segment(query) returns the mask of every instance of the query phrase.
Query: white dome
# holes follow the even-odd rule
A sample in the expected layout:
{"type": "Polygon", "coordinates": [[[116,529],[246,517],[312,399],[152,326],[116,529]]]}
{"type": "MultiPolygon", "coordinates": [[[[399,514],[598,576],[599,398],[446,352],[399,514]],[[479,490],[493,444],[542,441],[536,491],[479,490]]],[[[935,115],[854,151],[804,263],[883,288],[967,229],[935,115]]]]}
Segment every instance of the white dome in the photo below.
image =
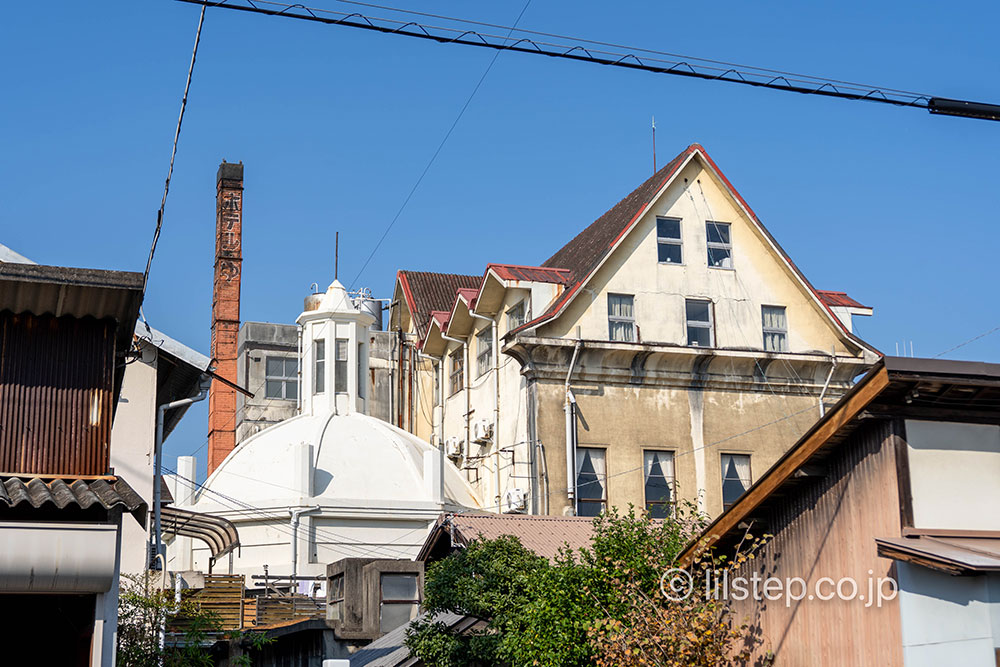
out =
{"type": "MultiPolygon", "coordinates": [[[[261,431],[238,445],[208,479],[195,504],[219,504],[219,498],[227,496],[255,506],[282,500],[294,505],[314,498],[322,504],[362,507],[373,510],[405,503],[430,503],[437,500],[433,482],[425,479],[425,453],[438,451],[418,438],[379,419],[358,413],[344,415],[299,415],[261,431]],[[302,489],[296,453],[302,443],[313,445],[311,489],[302,489]]],[[[458,469],[449,461],[444,461],[444,505],[479,508],[481,503],[458,469]]]]}

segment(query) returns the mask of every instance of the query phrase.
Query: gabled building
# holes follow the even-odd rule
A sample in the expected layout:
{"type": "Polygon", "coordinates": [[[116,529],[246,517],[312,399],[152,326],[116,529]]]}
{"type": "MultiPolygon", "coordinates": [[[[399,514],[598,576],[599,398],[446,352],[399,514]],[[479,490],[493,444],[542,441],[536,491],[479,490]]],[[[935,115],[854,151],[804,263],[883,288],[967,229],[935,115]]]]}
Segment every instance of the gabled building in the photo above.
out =
{"type": "Polygon", "coordinates": [[[395,423],[436,442],[466,473],[492,511],[594,515],[606,506],[636,504],[662,517],[677,498],[689,499],[714,516],[734,502],[880,355],[853,332],[852,317],[873,312],[844,293],[815,290],[701,146],[694,143],[540,265],[488,264],[481,277],[399,271],[388,324],[405,343],[399,354],[399,391],[403,417],[395,423]]]}

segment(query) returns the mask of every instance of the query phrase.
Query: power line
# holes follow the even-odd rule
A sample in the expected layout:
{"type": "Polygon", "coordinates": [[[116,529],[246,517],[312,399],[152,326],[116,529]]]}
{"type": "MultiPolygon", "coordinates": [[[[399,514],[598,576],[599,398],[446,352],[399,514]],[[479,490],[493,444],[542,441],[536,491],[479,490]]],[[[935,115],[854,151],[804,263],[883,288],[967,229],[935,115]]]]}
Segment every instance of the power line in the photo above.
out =
{"type": "MultiPolygon", "coordinates": [[[[725,62],[684,56],[654,57],[658,54],[647,49],[614,46],[610,43],[553,35],[554,42],[524,37],[508,44],[508,37],[468,29],[439,26],[346,12],[340,12],[264,0],[179,0],[189,3],[273,16],[280,16],[331,25],[339,25],[388,34],[400,35],[437,42],[504,50],[706,80],[713,80],[783,91],[925,109],[934,114],[960,116],[1000,121],[1000,106],[931,96],[893,88],[858,84],[838,80],[753,67],[731,65],[725,62]],[[582,45],[610,45],[599,49],[582,45]]],[[[447,20],[472,25],[476,22],[442,17],[447,20]]]]}
{"type": "Polygon", "coordinates": [[[151,266],[162,227],[162,222],[176,155],[180,133],[200,40],[201,32],[205,16],[206,7],[202,6],[198,24],[188,72],[173,142],[167,177],[166,177],[160,206],[158,210],[156,224],[150,251],[143,277],[142,295],[144,298],[151,266]]]}
{"type": "Polygon", "coordinates": [[[958,349],[998,331],[1000,331],[1000,326],[997,326],[983,333],[978,335],[936,355],[932,358],[938,358],[950,353],[958,349]]]}
{"type": "MultiPolygon", "coordinates": [[[[489,73],[499,57],[500,50],[497,50],[460,110],[452,124],[444,136],[425,167],[411,189],[400,207],[354,278],[351,283],[352,288],[360,277],[374,256],[401,215],[458,124],[489,73]]],[[[518,24],[530,4],[531,0],[527,0],[514,23],[514,27],[518,24]]],[[[515,28],[511,27],[506,38],[508,38],[515,28]]]]}

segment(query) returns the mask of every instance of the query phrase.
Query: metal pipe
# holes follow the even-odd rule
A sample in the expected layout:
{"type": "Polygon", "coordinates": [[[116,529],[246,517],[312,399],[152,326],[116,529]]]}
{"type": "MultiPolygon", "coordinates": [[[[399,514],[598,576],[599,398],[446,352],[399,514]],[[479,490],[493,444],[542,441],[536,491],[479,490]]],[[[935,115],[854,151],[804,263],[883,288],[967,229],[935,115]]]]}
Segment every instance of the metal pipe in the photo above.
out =
{"type": "Polygon", "coordinates": [[[297,324],[297,387],[296,410],[297,414],[301,414],[302,410],[302,375],[303,361],[302,357],[303,351],[302,345],[303,341],[303,328],[301,324],[297,324]]]}
{"type": "Polygon", "coordinates": [[[819,398],[819,411],[821,419],[825,414],[825,407],[823,401],[833,374],[837,364],[837,358],[835,354],[831,354],[831,366],[825,382],[821,391],[819,398]]]}
{"type": "Polygon", "coordinates": [[[293,587],[297,576],[298,540],[298,529],[301,515],[313,512],[320,511],[321,507],[317,505],[311,508],[289,509],[290,519],[290,527],[292,531],[292,537],[291,541],[292,551],[292,556],[291,575],[293,587]]]}
{"type": "Polygon", "coordinates": [[[171,402],[158,406],[157,411],[154,451],[154,462],[153,497],[154,511],[153,542],[155,547],[154,555],[165,555],[162,542],[161,517],[161,491],[162,453],[165,412],[172,409],[189,405],[203,400],[207,397],[211,380],[208,376],[202,375],[199,394],[195,396],[171,402]]]}
{"type": "Polygon", "coordinates": [[[569,387],[582,344],[578,327],[577,334],[578,339],[575,345],[571,361],[565,381],[565,401],[564,405],[566,440],[566,481],[567,495],[572,514],[576,515],[576,502],[575,463],[576,453],[575,430],[575,399],[569,387]]]}

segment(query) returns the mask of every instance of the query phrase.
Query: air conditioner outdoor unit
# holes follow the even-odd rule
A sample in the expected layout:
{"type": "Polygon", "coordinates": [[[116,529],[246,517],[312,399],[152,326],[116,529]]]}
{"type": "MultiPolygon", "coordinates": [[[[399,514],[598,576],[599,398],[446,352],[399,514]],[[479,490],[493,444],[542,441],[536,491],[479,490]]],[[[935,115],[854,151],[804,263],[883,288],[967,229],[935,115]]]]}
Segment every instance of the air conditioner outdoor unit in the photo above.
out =
{"type": "Polygon", "coordinates": [[[525,490],[519,488],[515,488],[507,491],[504,495],[503,508],[503,513],[507,514],[522,513],[526,512],[527,508],[527,494],[525,490]]]}
{"type": "Polygon", "coordinates": [[[483,443],[489,440],[493,435],[493,425],[488,419],[481,419],[474,422],[472,430],[473,440],[478,443],[483,443]]]}
{"type": "Polygon", "coordinates": [[[449,438],[445,441],[445,447],[446,455],[451,458],[460,458],[462,455],[462,451],[464,442],[457,437],[454,436],[449,438]]]}

